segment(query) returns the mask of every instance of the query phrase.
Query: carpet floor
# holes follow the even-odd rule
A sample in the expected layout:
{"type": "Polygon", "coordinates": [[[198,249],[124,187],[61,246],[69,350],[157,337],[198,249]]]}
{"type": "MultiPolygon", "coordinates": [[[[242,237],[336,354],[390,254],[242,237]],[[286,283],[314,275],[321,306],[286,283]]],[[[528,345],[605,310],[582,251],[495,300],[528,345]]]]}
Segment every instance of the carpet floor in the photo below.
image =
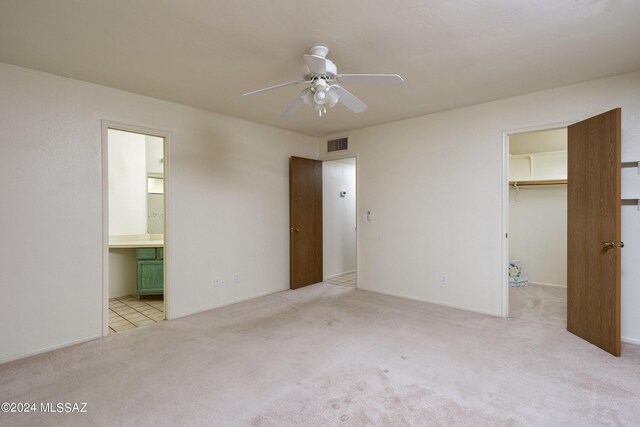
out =
{"type": "Polygon", "coordinates": [[[509,317],[542,322],[561,327],[566,328],[567,318],[567,293],[566,288],[560,287],[548,286],[530,283],[527,287],[511,287],[509,290],[509,317]]]}
{"type": "Polygon", "coordinates": [[[130,426],[167,425],[263,426],[370,425],[394,426],[411,425],[522,425],[553,426],[640,425],[640,346],[623,345],[623,357],[615,358],[554,325],[522,319],[504,319],[328,284],[320,284],[293,291],[287,291],[183,318],[115,334],[102,339],[0,365],[0,401],[11,402],[87,402],[86,413],[0,413],[0,425],[119,425],[130,426]]]}

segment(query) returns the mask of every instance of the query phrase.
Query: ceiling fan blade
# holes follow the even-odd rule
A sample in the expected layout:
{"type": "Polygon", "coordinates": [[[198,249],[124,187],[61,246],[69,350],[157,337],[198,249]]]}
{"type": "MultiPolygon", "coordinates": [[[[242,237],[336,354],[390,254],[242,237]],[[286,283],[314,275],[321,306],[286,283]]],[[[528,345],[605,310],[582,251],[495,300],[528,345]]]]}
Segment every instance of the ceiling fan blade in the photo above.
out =
{"type": "Polygon", "coordinates": [[[289,117],[293,115],[303,104],[303,100],[301,96],[302,95],[298,95],[281,115],[283,117],[289,117]]]}
{"type": "Polygon", "coordinates": [[[322,75],[326,74],[327,70],[327,62],[326,58],[316,55],[309,55],[304,55],[304,59],[309,69],[310,73],[322,75]]]}
{"type": "Polygon", "coordinates": [[[355,113],[360,113],[367,109],[367,105],[355,96],[345,89],[335,84],[332,88],[339,96],[339,101],[341,102],[348,108],[355,113]]]}
{"type": "Polygon", "coordinates": [[[398,85],[404,82],[402,77],[396,74],[338,74],[335,80],[341,83],[350,84],[382,85],[398,85]]]}
{"type": "Polygon", "coordinates": [[[281,87],[303,83],[310,83],[310,81],[302,80],[295,80],[297,81],[293,81],[273,86],[257,90],[243,94],[242,96],[254,95],[255,94],[264,92],[279,88],[281,87]]]}

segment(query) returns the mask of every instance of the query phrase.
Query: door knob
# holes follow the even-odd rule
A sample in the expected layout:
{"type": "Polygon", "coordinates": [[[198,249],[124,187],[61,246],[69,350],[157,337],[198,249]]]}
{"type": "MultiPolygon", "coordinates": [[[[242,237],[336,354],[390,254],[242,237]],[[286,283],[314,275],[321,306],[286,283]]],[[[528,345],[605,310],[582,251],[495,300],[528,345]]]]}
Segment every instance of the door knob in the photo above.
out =
{"type": "Polygon", "coordinates": [[[625,246],[623,241],[616,243],[612,241],[602,241],[602,247],[605,249],[612,249],[616,247],[617,246],[618,248],[622,248],[625,246]]]}

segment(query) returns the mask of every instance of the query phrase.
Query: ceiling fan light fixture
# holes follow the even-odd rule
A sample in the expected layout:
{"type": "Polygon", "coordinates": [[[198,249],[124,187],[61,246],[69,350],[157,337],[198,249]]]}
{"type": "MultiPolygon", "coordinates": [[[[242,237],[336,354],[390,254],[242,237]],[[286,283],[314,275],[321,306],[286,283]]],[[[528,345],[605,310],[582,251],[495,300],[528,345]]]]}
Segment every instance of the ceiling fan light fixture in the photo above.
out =
{"type": "Polygon", "coordinates": [[[323,105],[328,101],[326,93],[324,90],[319,90],[315,93],[313,98],[316,103],[319,104],[323,105]]]}
{"type": "Polygon", "coordinates": [[[327,94],[327,101],[326,105],[330,108],[334,107],[337,103],[339,100],[339,95],[336,91],[331,88],[331,89],[326,92],[327,94]]]}
{"type": "Polygon", "coordinates": [[[309,88],[302,92],[300,96],[302,99],[303,103],[307,105],[312,106],[314,105],[314,96],[313,91],[309,88]]]}
{"type": "Polygon", "coordinates": [[[338,74],[336,65],[330,60],[326,58],[329,50],[324,46],[319,45],[311,47],[310,54],[304,55],[304,60],[307,66],[308,72],[303,79],[280,84],[246,93],[241,96],[254,95],[282,87],[304,83],[310,85],[299,94],[282,114],[282,118],[292,116],[302,105],[307,105],[318,112],[320,116],[339,102],[354,113],[361,113],[367,109],[367,105],[347,90],[337,83],[348,84],[383,85],[387,86],[401,84],[404,80],[398,74],[338,74]]]}

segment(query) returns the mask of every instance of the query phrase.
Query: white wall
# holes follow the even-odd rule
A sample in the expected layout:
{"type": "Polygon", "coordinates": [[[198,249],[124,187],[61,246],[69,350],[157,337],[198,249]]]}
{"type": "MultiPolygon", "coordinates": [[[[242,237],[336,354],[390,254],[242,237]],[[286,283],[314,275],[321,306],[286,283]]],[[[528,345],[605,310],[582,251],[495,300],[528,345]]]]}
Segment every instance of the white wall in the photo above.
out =
{"type": "Polygon", "coordinates": [[[559,151],[567,149],[568,131],[566,127],[542,131],[522,133],[510,136],[510,142],[509,151],[512,155],[559,151]]]}
{"type": "Polygon", "coordinates": [[[323,162],[323,271],[324,278],[331,277],[356,270],[356,211],[356,168],[355,159],[345,159],[336,161],[323,162]],[[340,197],[340,191],[346,191],[346,197],[340,197]]]}
{"type": "MultiPolygon", "coordinates": [[[[358,154],[359,240],[359,288],[434,302],[497,315],[501,315],[503,282],[502,243],[502,194],[505,180],[502,176],[503,132],[580,120],[617,107],[622,107],[623,160],[640,160],[640,72],[628,74],[554,89],[349,132],[350,151],[358,154]],[[369,209],[375,214],[372,222],[363,222],[360,215],[369,209]],[[441,273],[448,273],[448,285],[440,285],[441,273]]],[[[640,216],[634,206],[623,206],[623,238],[626,244],[622,260],[622,335],[628,340],[640,340],[640,262],[640,233],[636,233],[640,216]]],[[[328,135],[319,141],[320,152],[326,157],[325,139],[346,135],[328,135]]]]}
{"type": "Polygon", "coordinates": [[[101,119],[170,131],[172,137],[166,162],[167,194],[170,209],[167,233],[168,281],[172,284],[170,306],[175,318],[235,301],[287,289],[289,282],[288,161],[290,155],[317,158],[317,139],[282,130],[126,92],[0,63],[0,199],[3,207],[0,214],[0,362],[52,348],[102,336],[102,230],[101,119]],[[222,280],[223,286],[215,289],[212,285],[214,275],[222,280]],[[231,283],[235,271],[241,274],[240,284],[231,283]]]}
{"type": "Polygon", "coordinates": [[[566,286],[567,266],[567,185],[562,185],[548,186],[525,187],[520,189],[520,201],[515,200],[516,189],[510,188],[509,193],[509,260],[522,260],[524,274],[532,283],[560,286],[566,286]]]}
{"type": "Polygon", "coordinates": [[[163,138],[156,137],[148,135],[145,135],[146,163],[146,169],[147,173],[162,174],[164,171],[164,142],[163,138]]]}
{"type": "Polygon", "coordinates": [[[146,144],[144,135],[110,129],[108,133],[109,207],[109,235],[133,235],[146,234],[148,230],[147,209],[147,199],[146,144]]]}

